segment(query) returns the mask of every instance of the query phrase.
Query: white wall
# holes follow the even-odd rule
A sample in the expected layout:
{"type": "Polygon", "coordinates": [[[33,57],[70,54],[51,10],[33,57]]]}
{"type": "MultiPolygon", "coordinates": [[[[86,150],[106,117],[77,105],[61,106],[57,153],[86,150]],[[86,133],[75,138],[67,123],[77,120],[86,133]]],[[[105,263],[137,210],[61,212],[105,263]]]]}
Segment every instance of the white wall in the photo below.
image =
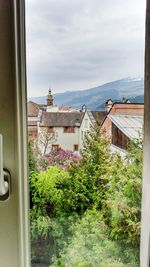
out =
{"type": "Polygon", "coordinates": [[[47,106],[46,111],[47,112],[58,112],[58,106],[47,106]]]}
{"type": "Polygon", "coordinates": [[[74,146],[74,144],[78,144],[79,146],[79,128],[77,127],[75,127],[75,133],[64,133],[63,131],[63,127],[58,127],[60,128],[56,128],[56,135],[57,139],[56,143],[59,143],[61,148],[64,149],[73,150],[74,146]]]}
{"type": "Polygon", "coordinates": [[[38,117],[37,116],[33,117],[35,116],[28,116],[28,121],[38,121],[38,117]]]}
{"type": "MultiPolygon", "coordinates": [[[[62,132],[64,131],[63,127],[55,127],[55,138],[52,139],[49,143],[46,153],[49,153],[51,149],[52,145],[59,145],[62,149],[74,151],[74,145],[79,145],[79,150],[82,150],[83,146],[84,138],[90,129],[92,125],[92,123],[87,111],[86,111],[84,115],[84,117],[81,123],[80,127],[75,127],[75,133],[66,133],[62,132]]],[[[46,132],[46,127],[40,127],[38,122],[38,145],[39,151],[43,154],[44,149],[44,145],[43,142],[45,138],[46,132]]]]}
{"type": "Polygon", "coordinates": [[[92,123],[90,119],[87,111],[86,111],[80,127],[79,136],[79,146],[82,151],[83,146],[84,138],[86,134],[90,129],[92,125],[92,123]]]}
{"type": "Polygon", "coordinates": [[[71,112],[79,112],[79,111],[71,107],[68,107],[66,110],[66,108],[62,106],[63,107],[53,106],[47,106],[46,111],[47,112],[68,112],[66,113],[71,112]]]}
{"type": "MultiPolygon", "coordinates": [[[[52,145],[59,145],[60,147],[61,148],[65,150],[69,150],[73,151],[74,149],[74,145],[79,145],[79,128],[77,127],[75,127],[75,133],[64,133],[64,128],[62,127],[54,127],[55,129],[55,135],[49,143],[47,147],[46,153],[49,153],[51,149],[52,145]]],[[[44,152],[44,146],[43,142],[45,142],[46,128],[47,127],[40,127],[38,123],[38,146],[39,150],[41,153],[42,155],[44,152]]],[[[52,137],[52,134],[51,135],[52,137]]]]}

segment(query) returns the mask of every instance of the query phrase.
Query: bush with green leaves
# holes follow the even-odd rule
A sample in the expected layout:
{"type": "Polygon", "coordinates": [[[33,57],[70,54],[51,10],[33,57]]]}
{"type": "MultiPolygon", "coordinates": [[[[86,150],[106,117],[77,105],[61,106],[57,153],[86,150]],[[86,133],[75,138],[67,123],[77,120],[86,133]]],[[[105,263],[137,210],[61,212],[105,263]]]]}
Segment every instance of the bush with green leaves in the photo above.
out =
{"type": "Polygon", "coordinates": [[[108,179],[108,173],[111,160],[111,156],[109,148],[109,142],[106,136],[104,131],[100,131],[100,129],[95,126],[90,131],[85,137],[84,145],[82,153],[82,158],[78,164],[79,165],[73,165],[69,170],[70,177],[73,181],[74,185],[74,192],[76,189],[78,194],[80,194],[80,198],[82,202],[83,209],[79,210],[82,214],[87,209],[91,209],[97,201],[99,204],[99,208],[101,208],[102,201],[107,191],[108,179]],[[86,204],[84,207],[84,203],[86,204]],[[82,188],[81,183],[83,186],[82,188]]]}
{"type": "MultiPolygon", "coordinates": [[[[107,233],[107,228],[102,220],[101,213],[95,210],[93,210],[85,213],[81,220],[76,223],[70,227],[72,231],[73,235],[70,239],[67,246],[66,245],[60,255],[59,259],[53,256],[53,264],[50,266],[57,267],[55,266],[66,267],[70,267],[74,266],[77,267],[81,266],[90,267],[108,267],[112,266],[117,267],[126,267],[124,266],[133,267],[138,267],[138,263],[134,257],[131,257],[126,260],[125,259],[124,253],[129,252],[124,249],[124,251],[122,251],[123,248],[116,242],[109,240],[107,233]]],[[[129,254],[132,255],[133,251],[132,249],[129,254]]]]}
{"type": "Polygon", "coordinates": [[[60,216],[58,215],[69,216],[75,213],[81,215],[88,209],[92,208],[97,199],[101,202],[107,190],[108,179],[107,174],[109,169],[110,161],[109,144],[107,140],[103,138],[102,133],[100,133],[98,128],[93,128],[89,134],[86,138],[83,153],[83,158],[77,163],[73,163],[67,171],[63,170],[56,166],[50,167],[47,171],[41,172],[33,172],[30,176],[30,185],[33,205],[35,209],[39,210],[45,216],[60,216]]]}
{"type": "MultiPolygon", "coordinates": [[[[52,265],[52,258],[61,266],[85,266],[89,267],[94,266],[131,266],[138,266],[139,239],[140,227],[141,186],[142,168],[142,150],[137,144],[131,144],[123,162],[119,155],[110,154],[109,142],[104,133],[95,127],[90,131],[85,140],[82,159],[77,164],[73,163],[66,171],[54,166],[43,172],[30,172],[30,185],[32,202],[31,213],[31,231],[33,243],[39,240],[47,240],[47,256],[52,265]],[[75,252],[75,262],[69,263],[65,260],[75,252]],[[102,265],[97,265],[99,260],[102,265]],[[96,265],[92,265],[92,259],[95,264],[96,265]],[[122,249],[125,253],[120,253],[122,249]],[[87,258],[82,256],[87,255],[87,258]]],[[[34,259],[36,252],[36,248],[33,254],[34,259]]]]}
{"type": "Polygon", "coordinates": [[[126,157],[123,162],[118,155],[113,155],[113,159],[110,167],[108,175],[109,179],[109,185],[106,196],[103,202],[103,207],[102,212],[105,223],[109,226],[110,237],[115,240],[120,240],[129,245],[139,248],[140,236],[140,218],[141,198],[142,178],[142,150],[135,144],[131,144],[127,153],[126,157]]]}
{"type": "Polygon", "coordinates": [[[31,173],[35,171],[36,169],[36,162],[32,147],[33,145],[32,146],[32,142],[31,139],[28,143],[28,165],[29,175],[30,177],[31,173]]]}
{"type": "Polygon", "coordinates": [[[53,255],[58,255],[63,246],[65,241],[69,235],[68,230],[71,222],[75,218],[66,219],[65,215],[59,216],[60,212],[61,200],[61,194],[60,190],[56,188],[57,182],[67,178],[68,177],[68,173],[57,167],[52,167],[44,172],[32,172],[30,179],[30,187],[32,199],[33,206],[30,212],[30,224],[31,240],[32,244],[31,249],[31,255],[32,261],[39,259],[41,261],[50,263],[53,255]],[[44,258],[42,257],[44,253],[44,258]]]}
{"type": "Polygon", "coordinates": [[[46,171],[42,172],[38,172],[32,173],[31,177],[30,178],[30,187],[32,191],[32,200],[34,204],[33,211],[34,209],[36,213],[40,213],[43,216],[47,216],[51,217],[55,215],[60,211],[62,203],[62,195],[63,193],[61,189],[57,187],[57,183],[60,183],[69,179],[69,174],[65,171],[57,167],[51,167],[46,171]]]}

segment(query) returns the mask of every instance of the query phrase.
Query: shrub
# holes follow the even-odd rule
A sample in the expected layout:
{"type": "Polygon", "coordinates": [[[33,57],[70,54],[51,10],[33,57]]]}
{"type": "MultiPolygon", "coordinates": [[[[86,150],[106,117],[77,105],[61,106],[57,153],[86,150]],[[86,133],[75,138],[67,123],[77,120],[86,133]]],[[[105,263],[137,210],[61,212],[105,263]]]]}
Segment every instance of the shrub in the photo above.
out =
{"type": "Polygon", "coordinates": [[[61,200],[62,190],[57,188],[56,185],[57,183],[62,181],[69,177],[68,173],[64,171],[57,167],[51,167],[46,171],[38,173],[33,173],[30,180],[31,180],[32,198],[36,212],[40,212],[41,215],[46,216],[54,216],[60,208],[61,202],[61,200]]]}
{"type": "Polygon", "coordinates": [[[58,266],[66,266],[70,267],[74,266],[79,267],[79,266],[92,267],[107,267],[105,266],[123,267],[127,266],[131,267],[137,267],[138,265],[135,259],[131,261],[124,263],[123,254],[121,249],[116,242],[110,241],[107,235],[107,229],[101,217],[101,213],[93,210],[94,211],[89,211],[85,214],[81,220],[72,225],[72,231],[73,235],[71,239],[69,244],[63,250],[59,259],[53,258],[53,263],[51,266],[55,267],[58,266]]]}
{"type": "Polygon", "coordinates": [[[112,266],[116,267],[127,266],[137,266],[139,247],[140,219],[141,191],[142,163],[142,150],[135,144],[131,144],[124,161],[117,155],[111,154],[109,148],[109,143],[104,133],[97,128],[93,128],[90,133],[86,137],[82,157],[79,161],[71,161],[65,170],[62,168],[63,160],[56,156],[56,166],[49,167],[47,170],[39,173],[33,171],[30,176],[30,184],[32,200],[31,221],[31,230],[33,242],[39,239],[46,239],[49,253],[50,263],[53,256],[56,256],[53,264],[57,263],[57,266],[102,266],[112,266]],[[71,257],[74,256],[74,261],[71,257]]]}
{"type": "Polygon", "coordinates": [[[28,163],[29,175],[29,177],[31,173],[36,170],[36,162],[32,147],[32,143],[30,140],[28,143],[28,163]]]}
{"type": "Polygon", "coordinates": [[[69,170],[67,169],[73,164],[71,163],[76,163],[81,160],[81,156],[79,152],[75,152],[68,150],[58,149],[60,150],[52,151],[48,154],[44,155],[39,161],[40,169],[45,170],[51,166],[56,166],[65,170],[69,170]]]}
{"type": "Polygon", "coordinates": [[[107,192],[103,201],[103,207],[102,212],[105,223],[109,226],[109,230],[110,236],[113,240],[119,240],[123,243],[139,250],[140,236],[140,226],[141,214],[140,210],[141,206],[142,170],[142,150],[136,145],[132,144],[130,147],[124,162],[116,155],[113,156],[113,160],[110,166],[108,175],[109,185],[107,192]]]}

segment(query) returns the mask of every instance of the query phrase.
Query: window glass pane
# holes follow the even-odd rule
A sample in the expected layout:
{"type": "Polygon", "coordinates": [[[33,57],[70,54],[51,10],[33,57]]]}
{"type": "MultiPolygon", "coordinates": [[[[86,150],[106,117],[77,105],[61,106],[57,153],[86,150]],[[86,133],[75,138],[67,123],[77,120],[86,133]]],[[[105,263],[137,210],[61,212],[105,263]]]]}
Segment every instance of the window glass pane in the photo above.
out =
{"type": "Polygon", "coordinates": [[[57,266],[74,267],[111,267],[139,267],[140,222],[142,163],[143,135],[144,93],[143,67],[144,57],[144,37],[145,7],[143,0],[123,1],[116,0],[108,1],[91,0],[35,1],[27,0],[26,6],[27,22],[27,59],[28,81],[28,109],[30,208],[31,253],[32,267],[52,267],[57,266]]]}

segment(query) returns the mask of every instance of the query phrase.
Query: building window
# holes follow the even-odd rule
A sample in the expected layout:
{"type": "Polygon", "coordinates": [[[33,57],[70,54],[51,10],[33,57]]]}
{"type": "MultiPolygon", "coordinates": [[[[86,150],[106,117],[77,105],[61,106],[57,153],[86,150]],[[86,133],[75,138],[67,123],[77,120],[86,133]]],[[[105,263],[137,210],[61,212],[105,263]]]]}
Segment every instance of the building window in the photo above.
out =
{"type": "Polygon", "coordinates": [[[88,128],[88,119],[85,119],[85,128],[88,128]]]}
{"type": "Polygon", "coordinates": [[[116,125],[112,124],[112,144],[119,147],[123,149],[127,149],[128,145],[128,137],[125,136],[124,133],[121,132],[120,129],[117,128],[116,125]]]}
{"type": "Polygon", "coordinates": [[[52,151],[58,151],[60,148],[58,144],[56,144],[54,145],[53,143],[52,147],[52,151]]]}
{"type": "Polygon", "coordinates": [[[75,133],[75,128],[73,127],[64,127],[64,133],[75,133]]]}
{"type": "Polygon", "coordinates": [[[47,130],[48,133],[54,133],[55,131],[54,127],[48,127],[47,130]]]}
{"type": "Polygon", "coordinates": [[[78,144],[74,144],[74,151],[79,151],[79,145],[78,144]]]}

